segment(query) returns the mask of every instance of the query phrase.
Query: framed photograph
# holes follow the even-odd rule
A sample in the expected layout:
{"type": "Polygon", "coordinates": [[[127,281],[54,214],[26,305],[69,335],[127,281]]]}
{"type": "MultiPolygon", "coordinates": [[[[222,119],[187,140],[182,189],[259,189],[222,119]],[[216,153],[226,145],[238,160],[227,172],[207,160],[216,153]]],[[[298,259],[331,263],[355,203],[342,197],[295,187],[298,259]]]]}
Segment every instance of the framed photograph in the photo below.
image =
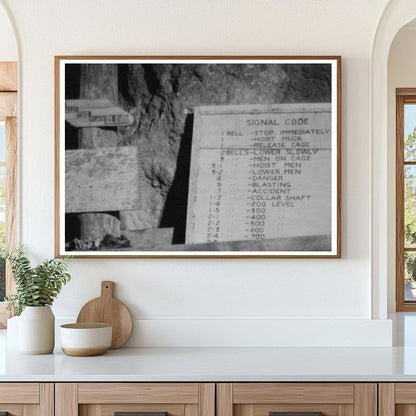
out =
{"type": "Polygon", "coordinates": [[[88,257],[340,257],[340,209],[341,57],[312,56],[302,57],[113,57],[57,56],[55,60],[56,202],[55,212],[56,256],[72,255],[88,257]]]}

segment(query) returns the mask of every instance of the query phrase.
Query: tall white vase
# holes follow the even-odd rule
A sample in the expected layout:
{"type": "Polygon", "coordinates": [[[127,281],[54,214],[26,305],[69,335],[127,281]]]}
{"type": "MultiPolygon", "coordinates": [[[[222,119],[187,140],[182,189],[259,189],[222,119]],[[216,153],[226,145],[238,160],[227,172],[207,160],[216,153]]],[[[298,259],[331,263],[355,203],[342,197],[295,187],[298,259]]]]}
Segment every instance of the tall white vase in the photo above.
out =
{"type": "Polygon", "coordinates": [[[19,341],[19,322],[20,318],[19,316],[15,316],[7,319],[7,336],[6,334],[7,341],[7,347],[13,347],[18,348],[19,344],[18,339],[19,341]]]}
{"type": "Polygon", "coordinates": [[[55,335],[55,318],[50,306],[26,306],[21,315],[19,321],[19,351],[24,354],[48,354],[53,352],[55,335]]]}

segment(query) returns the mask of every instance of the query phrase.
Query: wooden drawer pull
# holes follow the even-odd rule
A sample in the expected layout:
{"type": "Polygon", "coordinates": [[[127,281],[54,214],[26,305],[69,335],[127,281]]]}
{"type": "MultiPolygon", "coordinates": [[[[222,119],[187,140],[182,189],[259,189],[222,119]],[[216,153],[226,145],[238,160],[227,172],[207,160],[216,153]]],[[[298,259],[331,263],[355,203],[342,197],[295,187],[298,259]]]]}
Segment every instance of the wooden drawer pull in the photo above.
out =
{"type": "Polygon", "coordinates": [[[167,412],[150,412],[142,411],[139,411],[135,412],[116,412],[115,411],[114,416],[167,416],[167,412]]]}
{"type": "Polygon", "coordinates": [[[269,412],[269,416],[323,416],[322,412],[306,412],[292,411],[294,412],[288,411],[290,412],[269,412]]]}

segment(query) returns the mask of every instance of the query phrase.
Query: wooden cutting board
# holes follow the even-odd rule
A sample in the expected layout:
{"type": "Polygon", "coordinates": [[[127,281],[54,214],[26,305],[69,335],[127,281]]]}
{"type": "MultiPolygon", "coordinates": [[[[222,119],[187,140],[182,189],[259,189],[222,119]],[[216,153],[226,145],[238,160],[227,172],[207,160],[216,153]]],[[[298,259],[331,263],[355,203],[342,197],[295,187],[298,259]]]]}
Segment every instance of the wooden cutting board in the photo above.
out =
{"type": "Polygon", "coordinates": [[[111,281],[103,281],[101,284],[101,296],[90,301],[83,306],[77,317],[77,323],[107,323],[112,325],[112,340],[111,349],[117,348],[123,345],[130,337],[132,330],[132,317],[127,307],[120,301],[113,297],[113,293],[115,284],[111,281]]]}

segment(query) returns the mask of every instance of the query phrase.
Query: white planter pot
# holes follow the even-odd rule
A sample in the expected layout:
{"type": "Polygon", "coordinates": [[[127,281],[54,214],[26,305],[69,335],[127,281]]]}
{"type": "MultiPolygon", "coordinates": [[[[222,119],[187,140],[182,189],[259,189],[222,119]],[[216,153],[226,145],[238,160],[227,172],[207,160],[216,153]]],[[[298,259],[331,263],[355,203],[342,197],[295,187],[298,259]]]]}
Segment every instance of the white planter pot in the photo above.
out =
{"type": "Polygon", "coordinates": [[[53,352],[55,335],[55,318],[50,306],[37,306],[35,307],[27,306],[20,316],[19,323],[19,351],[24,354],[48,354],[53,352]]]}
{"type": "Polygon", "coordinates": [[[7,331],[6,335],[7,341],[7,347],[13,347],[18,348],[19,342],[18,344],[19,338],[19,322],[20,318],[19,316],[15,316],[15,317],[8,318],[7,323],[7,331]]]}

